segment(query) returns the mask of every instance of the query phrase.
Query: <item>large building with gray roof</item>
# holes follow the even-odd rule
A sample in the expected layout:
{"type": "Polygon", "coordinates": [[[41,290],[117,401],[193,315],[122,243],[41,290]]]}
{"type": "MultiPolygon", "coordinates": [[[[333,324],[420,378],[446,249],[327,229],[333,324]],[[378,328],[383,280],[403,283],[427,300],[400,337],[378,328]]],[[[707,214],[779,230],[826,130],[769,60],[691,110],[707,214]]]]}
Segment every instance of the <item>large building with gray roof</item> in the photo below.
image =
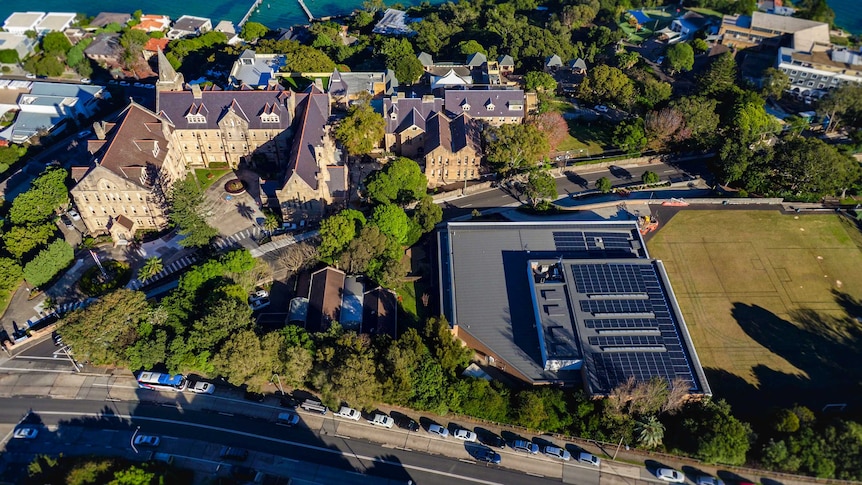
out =
{"type": "Polygon", "coordinates": [[[582,385],[591,396],[605,396],[632,377],[641,382],[658,377],[674,383],[684,382],[692,396],[712,394],[661,261],[650,258],[635,222],[552,222],[496,223],[451,222],[438,232],[440,302],[442,312],[452,326],[454,333],[484,358],[485,363],[531,385],[582,385]]]}

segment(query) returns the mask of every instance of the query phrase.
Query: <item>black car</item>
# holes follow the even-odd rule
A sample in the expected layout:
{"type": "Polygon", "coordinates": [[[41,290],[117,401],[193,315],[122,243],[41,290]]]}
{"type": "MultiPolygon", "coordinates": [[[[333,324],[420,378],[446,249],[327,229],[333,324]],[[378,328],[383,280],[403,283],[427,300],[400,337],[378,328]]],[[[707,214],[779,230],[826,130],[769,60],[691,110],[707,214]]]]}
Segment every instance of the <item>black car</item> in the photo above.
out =
{"type": "Polygon", "coordinates": [[[279,403],[281,407],[296,408],[299,403],[295,398],[290,395],[284,395],[280,397],[280,401],[279,403]]]}
{"type": "Polygon", "coordinates": [[[71,220],[71,219],[64,214],[60,216],[61,223],[62,222],[67,229],[74,229],[74,226],[71,220]]]}
{"type": "Polygon", "coordinates": [[[477,452],[476,458],[480,461],[496,465],[500,464],[501,460],[501,455],[490,449],[482,449],[477,452]]]}
{"type": "Polygon", "coordinates": [[[245,391],[244,398],[249,401],[261,403],[265,400],[265,396],[263,394],[249,391],[245,391]]]}
{"type": "Polygon", "coordinates": [[[246,460],[249,453],[247,449],[227,446],[223,446],[219,455],[221,459],[241,462],[246,460]]]}
{"type": "Polygon", "coordinates": [[[506,448],[506,444],[505,440],[501,437],[495,434],[491,433],[478,433],[478,439],[481,443],[494,448],[498,448],[502,449],[506,448]]]}
{"type": "Polygon", "coordinates": [[[407,416],[402,416],[395,417],[395,422],[398,427],[405,429],[415,432],[419,431],[420,428],[417,422],[407,416]]]}

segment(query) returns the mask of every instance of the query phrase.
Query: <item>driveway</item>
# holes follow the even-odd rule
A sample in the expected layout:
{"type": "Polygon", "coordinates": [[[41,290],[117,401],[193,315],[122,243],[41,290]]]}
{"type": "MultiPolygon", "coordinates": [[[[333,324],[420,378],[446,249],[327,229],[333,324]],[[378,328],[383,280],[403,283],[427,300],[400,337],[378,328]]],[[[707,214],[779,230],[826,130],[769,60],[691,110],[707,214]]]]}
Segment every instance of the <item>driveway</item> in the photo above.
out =
{"type": "MultiPolygon", "coordinates": [[[[247,192],[236,195],[228,194],[224,189],[224,184],[229,180],[238,176],[232,172],[222,177],[206,190],[204,196],[207,213],[207,222],[218,230],[222,236],[230,236],[239,232],[262,225],[264,215],[254,197],[247,192]]],[[[253,179],[244,173],[242,179],[249,183],[253,180],[254,184],[249,186],[258,191],[256,175],[253,179]]]]}

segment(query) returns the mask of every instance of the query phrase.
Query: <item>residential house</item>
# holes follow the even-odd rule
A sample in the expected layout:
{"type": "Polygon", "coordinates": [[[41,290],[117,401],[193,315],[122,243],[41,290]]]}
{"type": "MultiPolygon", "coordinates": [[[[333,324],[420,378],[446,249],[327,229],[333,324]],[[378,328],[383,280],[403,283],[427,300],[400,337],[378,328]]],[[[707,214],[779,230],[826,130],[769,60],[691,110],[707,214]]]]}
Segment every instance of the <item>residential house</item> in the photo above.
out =
{"type": "Polygon", "coordinates": [[[232,45],[236,45],[242,43],[243,41],[239,36],[233,23],[227,20],[221,20],[213,29],[214,31],[224,33],[227,39],[227,44],[232,45]]]}
{"type": "Polygon", "coordinates": [[[425,72],[423,76],[425,84],[431,85],[431,89],[445,89],[476,85],[510,85],[515,84],[508,80],[507,76],[511,75],[514,69],[514,63],[511,56],[500,56],[499,60],[488,60],[483,53],[475,53],[468,56],[464,62],[435,61],[430,54],[423,52],[417,56],[425,72]]]}
{"type": "Polygon", "coordinates": [[[856,51],[843,47],[827,44],[816,44],[808,50],[799,50],[788,47],[779,48],[776,67],[788,75],[791,83],[790,92],[798,96],[813,98],[819,98],[823,96],[830,90],[849,83],[862,83],[862,51],[856,51]]]}
{"type": "Polygon", "coordinates": [[[335,104],[345,107],[362,96],[367,95],[373,98],[392,95],[398,87],[398,82],[394,75],[394,72],[388,69],[382,72],[341,72],[335,69],[330,78],[328,90],[335,104]]]}
{"type": "Polygon", "coordinates": [[[145,60],[149,61],[153,56],[158,54],[159,52],[163,52],[167,47],[170,41],[166,38],[149,38],[143,48],[143,56],[145,60]]]}
{"type": "Polygon", "coordinates": [[[231,89],[263,89],[270,86],[270,82],[276,80],[276,75],[286,64],[286,56],[283,54],[259,54],[250,49],[246,49],[242,53],[235,61],[231,69],[228,80],[231,89]]]}
{"type": "Polygon", "coordinates": [[[38,39],[31,39],[23,34],[17,34],[6,32],[0,32],[0,50],[15,50],[18,54],[20,60],[25,58],[34,52],[34,48],[38,43],[38,39]]]}
{"type": "Polygon", "coordinates": [[[85,56],[98,63],[110,65],[116,65],[121,62],[124,50],[120,43],[120,34],[114,33],[103,33],[96,36],[94,40],[84,51],[85,56]]]}
{"type": "Polygon", "coordinates": [[[171,21],[169,17],[164,15],[156,15],[149,14],[145,15],[142,15],[139,23],[131,28],[139,31],[140,30],[148,33],[155,32],[163,32],[169,29],[171,21]]]}
{"type": "Polygon", "coordinates": [[[322,217],[328,208],[346,203],[348,195],[347,168],[342,161],[342,153],[336,147],[330,132],[331,101],[330,96],[317,85],[312,85],[301,95],[296,95],[296,118],[292,145],[286,161],[286,173],[280,188],[275,191],[275,198],[285,220],[316,219],[322,217]]]}
{"type": "Polygon", "coordinates": [[[407,25],[412,21],[407,15],[405,11],[388,8],[373,29],[373,32],[377,34],[388,35],[413,36],[417,33],[407,25]]]}
{"type": "Polygon", "coordinates": [[[544,70],[547,72],[551,72],[556,70],[562,67],[563,65],[562,59],[556,54],[549,56],[545,59],[544,66],[544,70]]]}
{"type": "Polygon", "coordinates": [[[805,50],[811,49],[814,44],[828,44],[830,41],[828,24],[805,19],[769,14],[761,12],[754,12],[751,16],[729,15],[724,15],[719,31],[719,35],[722,44],[738,49],[742,49],[763,44],[778,46],[786,35],[792,37],[791,43],[796,49],[805,50]]]}
{"type": "Polygon", "coordinates": [[[384,117],[386,124],[384,139],[384,149],[402,156],[412,158],[423,157],[425,148],[426,120],[434,113],[443,111],[444,100],[431,95],[426,95],[419,98],[406,98],[403,93],[399,93],[384,99],[384,117]]]}
{"type": "Polygon", "coordinates": [[[309,333],[324,332],[336,321],[345,329],[373,335],[382,334],[390,335],[393,339],[397,338],[397,297],[393,291],[377,286],[367,291],[364,279],[360,276],[349,276],[337,268],[327,267],[312,273],[307,298],[299,297],[291,300],[292,320],[297,323],[302,324],[309,333]],[[304,319],[298,320],[304,315],[304,319]]]}
{"type": "Polygon", "coordinates": [[[494,126],[506,124],[523,122],[526,112],[524,91],[520,89],[504,89],[485,89],[447,90],[444,94],[444,108],[453,117],[465,112],[473,119],[494,126]]]}
{"type": "Polygon", "coordinates": [[[670,29],[679,35],[673,41],[687,41],[693,39],[695,34],[705,28],[710,23],[708,18],[694,11],[687,11],[685,14],[675,19],[671,22],[670,29]]]}
{"type": "Polygon", "coordinates": [[[36,31],[38,25],[47,14],[43,12],[14,12],[4,21],[3,30],[12,34],[24,35],[27,31],[36,31]]]}
{"type": "Polygon", "coordinates": [[[29,89],[23,89],[18,96],[17,101],[18,113],[12,125],[0,134],[0,137],[7,139],[15,143],[23,143],[40,133],[49,133],[65,122],[69,121],[74,122],[94,115],[98,108],[98,103],[100,99],[109,97],[102,86],[92,85],[34,82],[28,84],[29,89]]]}
{"type": "Polygon", "coordinates": [[[577,59],[569,61],[567,65],[574,75],[575,74],[582,75],[586,75],[587,71],[587,66],[585,61],[581,58],[577,58],[577,59]]]}
{"type": "Polygon", "coordinates": [[[461,113],[450,120],[445,114],[436,112],[427,119],[424,152],[424,171],[430,187],[478,179],[480,175],[480,165],[482,160],[481,141],[481,130],[478,124],[466,113],[461,113]]]}
{"type": "Polygon", "coordinates": [[[499,56],[497,61],[499,68],[501,76],[505,77],[514,73],[515,64],[512,56],[508,55],[499,56]]]}
{"type": "Polygon", "coordinates": [[[186,177],[187,169],[174,148],[173,136],[174,126],[166,119],[133,102],[111,121],[94,123],[94,139],[88,141],[88,149],[92,157],[85,166],[74,166],[70,172],[75,185],[70,192],[85,225],[90,233],[110,233],[116,244],[124,244],[131,240],[135,231],[146,229],[157,230],[165,228],[168,222],[164,210],[164,194],[168,193],[173,182],[186,177]]]}
{"type": "Polygon", "coordinates": [[[125,13],[101,12],[89,23],[88,28],[94,30],[103,28],[111,24],[117,24],[124,27],[132,19],[131,14],[125,13]]]}
{"type": "Polygon", "coordinates": [[[61,13],[49,12],[40,20],[35,29],[38,35],[42,36],[50,32],[62,32],[68,28],[74,21],[76,17],[76,13],[61,13]]]}
{"type": "Polygon", "coordinates": [[[210,19],[206,18],[187,15],[184,15],[176,20],[167,35],[169,39],[173,40],[185,37],[199,35],[208,32],[212,29],[212,23],[210,19]]]}

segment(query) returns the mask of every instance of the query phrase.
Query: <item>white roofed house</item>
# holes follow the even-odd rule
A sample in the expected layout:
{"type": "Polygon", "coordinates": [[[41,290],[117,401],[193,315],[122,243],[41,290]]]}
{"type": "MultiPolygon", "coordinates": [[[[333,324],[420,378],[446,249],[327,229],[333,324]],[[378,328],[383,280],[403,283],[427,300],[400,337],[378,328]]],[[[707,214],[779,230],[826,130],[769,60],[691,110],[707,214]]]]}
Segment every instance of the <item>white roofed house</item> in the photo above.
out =
{"type": "Polygon", "coordinates": [[[207,18],[193,16],[187,15],[183,15],[175,21],[167,35],[169,39],[176,39],[185,37],[199,35],[211,31],[213,27],[211,20],[207,18]]]}
{"type": "Polygon", "coordinates": [[[17,100],[18,114],[10,128],[4,132],[12,142],[22,143],[41,133],[50,133],[67,120],[77,121],[92,116],[98,107],[98,101],[107,95],[102,86],[36,82],[31,84],[29,90],[21,93],[17,100]]]}
{"type": "Polygon", "coordinates": [[[373,32],[377,34],[399,36],[412,36],[417,34],[408,24],[411,22],[405,11],[389,8],[384,13],[382,18],[374,27],[373,32]]]}
{"type": "Polygon", "coordinates": [[[47,14],[43,12],[14,12],[4,21],[3,30],[10,33],[23,35],[28,31],[36,31],[38,25],[47,14]]]}
{"type": "Polygon", "coordinates": [[[30,39],[25,35],[6,32],[0,32],[0,50],[14,50],[18,53],[19,59],[23,59],[34,52],[34,48],[38,43],[38,39],[30,39]]]}
{"type": "Polygon", "coordinates": [[[286,56],[283,54],[260,54],[250,49],[246,49],[234,62],[230,72],[228,80],[231,88],[236,89],[248,88],[257,89],[263,89],[270,85],[270,81],[276,81],[276,75],[282,67],[286,65],[286,56]]]}
{"type": "Polygon", "coordinates": [[[362,96],[367,94],[373,98],[392,95],[398,87],[398,82],[391,70],[376,72],[341,72],[337,69],[331,74],[328,91],[334,103],[345,107],[362,96]]]}

